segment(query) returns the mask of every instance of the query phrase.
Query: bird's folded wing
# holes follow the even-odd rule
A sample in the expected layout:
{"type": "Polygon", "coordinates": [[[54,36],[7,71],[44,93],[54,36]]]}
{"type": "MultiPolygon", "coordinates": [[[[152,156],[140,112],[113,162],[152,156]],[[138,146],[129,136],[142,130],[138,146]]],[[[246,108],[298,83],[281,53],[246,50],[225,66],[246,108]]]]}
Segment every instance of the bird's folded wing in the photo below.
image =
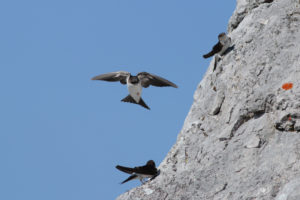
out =
{"type": "Polygon", "coordinates": [[[129,174],[135,173],[134,172],[133,168],[126,167],[118,165],[117,164],[116,168],[121,171],[129,174]]]}
{"type": "Polygon", "coordinates": [[[142,167],[137,167],[133,168],[133,172],[140,174],[149,175],[155,175],[157,174],[157,170],[158,169],[147,166],[140,166],[142,167]]]}

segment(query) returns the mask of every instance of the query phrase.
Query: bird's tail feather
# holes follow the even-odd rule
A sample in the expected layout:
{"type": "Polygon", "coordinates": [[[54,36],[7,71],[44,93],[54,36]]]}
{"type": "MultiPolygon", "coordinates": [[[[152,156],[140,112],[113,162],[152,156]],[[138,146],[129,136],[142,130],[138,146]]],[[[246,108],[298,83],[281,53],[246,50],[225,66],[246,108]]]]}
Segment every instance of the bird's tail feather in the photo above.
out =
{"type": "Polygon", "coordinates": [[[129,181],[137,178],[138,176],[135,174],[132,175],[127,178],[127,179],[120,183],[123,184],[129,181]]]}
{"type": "Polygon", "coordinates": [[[214,55],[215,53],[216,52],[212,51],[208,53],[204,55],[203,54],[203,58],[208,58],[214,55]]]}
{"type": "Polygon", "coordinates": [[[150,110],[150,109],[143,100],[144,99],[140,98],[139,102],[137,102],[130,96],[132,95],[129,95],[127,96],[120,101],[127,102],[137,104],[138,104],[145,108],[150,110]]]}

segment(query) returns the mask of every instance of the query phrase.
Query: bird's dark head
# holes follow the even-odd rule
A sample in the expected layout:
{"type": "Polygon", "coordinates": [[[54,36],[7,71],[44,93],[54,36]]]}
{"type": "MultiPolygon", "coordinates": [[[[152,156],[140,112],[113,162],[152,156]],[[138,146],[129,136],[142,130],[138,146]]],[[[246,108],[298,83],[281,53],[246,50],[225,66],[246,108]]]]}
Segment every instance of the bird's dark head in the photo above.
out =
{"type": "Polygon", "coordinates": [[[146,165],[148,166],[155,167],[155,162],[153,160],[149,160],[146,165]]]}
{"type": "Polygon", "coordinates": [[[218,39],[221,40],[225,38],[226,37],[226,33],[223,32],[218,35],[218,39]]]}
{"type": "Polygon", "coordinates": [[[132,76],[131,74],[129,78],[130,82],[130,83],[135,84],[136,84],[140,81],[139,80],[137,76],[132,76]]]}

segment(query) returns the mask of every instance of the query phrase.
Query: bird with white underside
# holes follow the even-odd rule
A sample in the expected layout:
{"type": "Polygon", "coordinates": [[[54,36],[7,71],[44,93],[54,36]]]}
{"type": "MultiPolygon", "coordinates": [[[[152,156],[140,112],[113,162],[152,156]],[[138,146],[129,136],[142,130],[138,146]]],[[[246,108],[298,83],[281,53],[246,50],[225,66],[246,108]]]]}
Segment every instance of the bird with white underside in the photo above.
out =
{"type": "Polygon", "coordinates": [[[147,109],[150,109],[141,97],[142,89],[144,88],[148,88],[150,85],[160,87],[165,87],[170,86],[176,88],[178,88],[178,86],[170,81],[167,80],[159,76],[146,72],[141,72],[139,73],[135,76],[131,75],[131,73],[124,71],[120,71],[116,72],[113,72],[99,75],[92,78],[92,80],[101,80],[106,81],[115,82],[119,81],[122,84],[126,84],[129,92],[129,95],[127,96],[123,99],[120,101],[127,102],[141,105],[142,106],[147,109]]]}

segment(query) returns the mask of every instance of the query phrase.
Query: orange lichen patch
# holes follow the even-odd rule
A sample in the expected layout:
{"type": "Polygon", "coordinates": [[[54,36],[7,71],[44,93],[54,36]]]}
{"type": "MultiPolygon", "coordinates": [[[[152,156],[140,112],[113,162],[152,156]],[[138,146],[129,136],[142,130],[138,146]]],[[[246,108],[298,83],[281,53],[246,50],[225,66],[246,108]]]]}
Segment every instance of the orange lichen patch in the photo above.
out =
{"type": "Polygon", "coordinates": [[[285,83],[282,85],[282,89],[287,90],[292,89],[293,85],[293,83],[285,83]]]}

